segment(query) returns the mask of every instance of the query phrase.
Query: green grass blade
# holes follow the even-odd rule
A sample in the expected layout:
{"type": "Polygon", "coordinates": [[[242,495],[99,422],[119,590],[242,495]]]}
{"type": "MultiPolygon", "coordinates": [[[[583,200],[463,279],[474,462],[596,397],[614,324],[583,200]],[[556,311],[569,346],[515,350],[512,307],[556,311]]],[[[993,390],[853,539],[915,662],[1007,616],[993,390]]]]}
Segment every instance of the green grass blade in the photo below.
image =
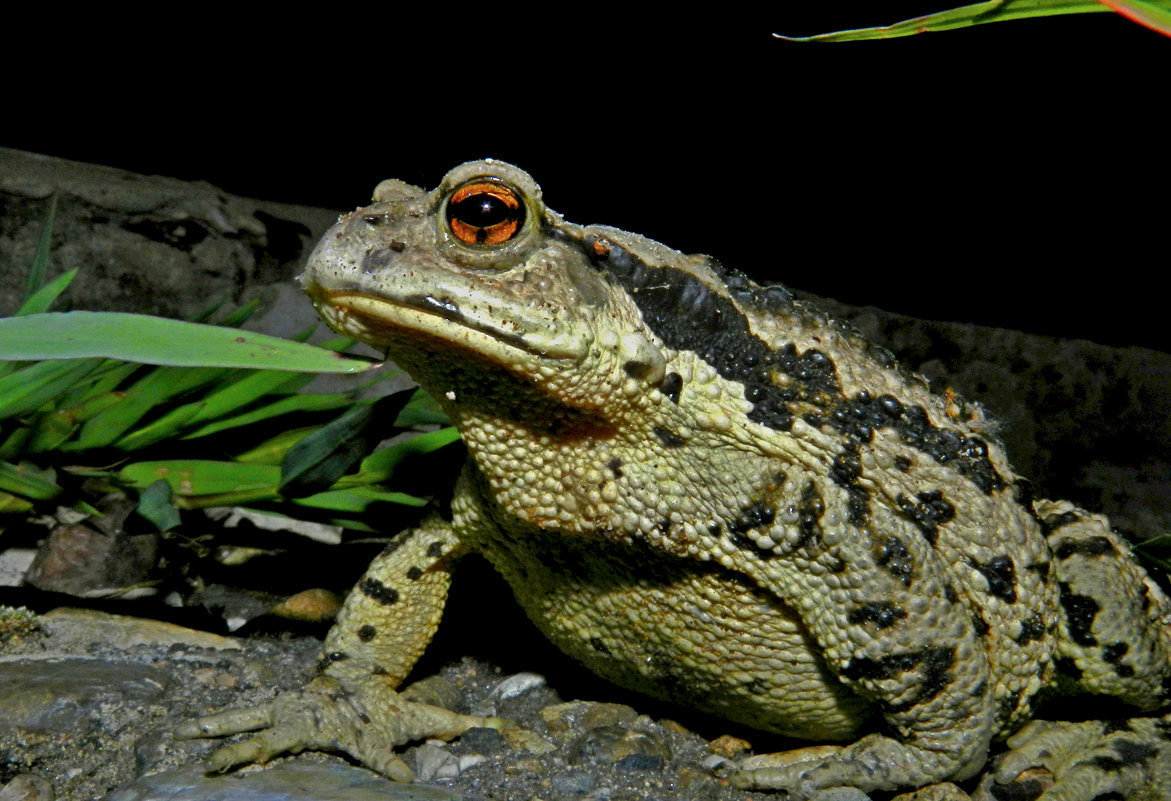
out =
{"type": "Polygon", "coordinates": [[[289,494],[301,496],[330,487],[379,442],[394,430],[394,421],[413,393],[409,390],[383,397],[372,403],[361,403],[348,410],[335,420],[300,441],[290,449],[282,462],[281,489],[289,494]]]}
{"type": "Polygon", "coordinates": [[[408,456],[426,454],[457,441],[459,437],[458,430],[452,427],[426,433],[407,439],[373,453],[364,459],[356,476],[344,478],[338,482],[338,487],[343,488],[357,484],[376,484],[388,479],[402,460],[408,456]]]}
{"type": "Polygon", "coordinates": [[[46,312],[52,304],[67,288],[77,273],[77,268],[64,273],[34,292],[15,313],[15,317],[46,312]]]}
{"type": "Polygon", "coordinates": [[[990,0],[898,22],[891,25],[861,29],[846,30],[804,37],[793,37],[775,34],[775,38],[797,42],[836,42],[894,38],[924,33],[951,30],[981,24],[1036,17],[1111,11],[1097,0],[990,0]]]}
{"type": "Polygon", "coordinates": [[[27,278],[25,295],[26,299],[32,298],[45,283],[45,276],[48,266],[53,227],[57,208],[57,195],[51,195],[49,206],[27,278]]]}
{"type": "Polygon", "coordinates": [[[110,395],[137,371],[149,371],[151,367],[141,364],[108,359],[99,370],[87,377],[92,382],[75,388],[74,392],[64,398],[62,406],[83,407],[100,398],[110,395]]]}
{"type": "Polygon", "coordinates": [[[384,502],[417,507],[425,506],[428,500],[412,495],[368,486],[342,490],[329,490],[302,498],[291,500],[295,505],[344,513],[356,514],[365,512],[370,505],[377,502],[384,502]]]}
{"type": "Polygon", "coordinates": [[[1129,19],[1171,38],[1171,0],[1100,0],[1100,2],[1129,19]]]}
{"type": "Polygon", "coordinates": [[[310,373],[299,374],[267,370],[250,372],[201,398],[202,411],[194,418],[194,422],[203,422],[213,420],[247,406],[264,396],[270,394],[290,394],[298,391],[316,377],[310,373]]]}
{"type": "Polygon", "coordinates": [[[351,405],[353,400],[344,395],[330,394],[307,394],[289,396],[239,415],[213,421],[183,434],[182,439],[188,440],[200,438],[233,428],[249,425],[281,415],[302,412],[313,412],[333,410],[351,405]]]}
{"type": "Polygon", "coordinates": [[[150,364],[180,366],[208,366],[312,372],[362,372],[378,367],[378,363],[342,356],[332,351],[256,333],[142,315],[98,312],[35,313],[22,317],[0,318],[0,360],[22,360],[69,359],[100,356],[150,364]]]}
{"type": "Polygon", "coordinates": [[[415,393],[400,413],[396,422],[398,426],[405,428],[423,425],[431,425],[450,426],[450,421],[433,398],[420,388],[415,393]]]}
{"type": "Polygon", "coordinates": [[[257,446],[241,454],[235,456],[235,460],[243,463],[272,465],[279,466],[288,450],[294,446],[299,440],[319,429],[321,426],[307,426],[282,432],[257,446]]]}
{"type": "Polygon", "coordinates": [[[40,362],[29,365],[0,379],[0,420],[33,411],[65,393],[103,364],[99,358],[58,362],[40,362]]]}
{"type": "Polygon", "coordinates": [[[78,440],[67,444],[67,450],[84,450],[90,448],[109,446],[125,435],[136,423],[170,398],[177,397],[220,379],[230,371],[217,368],[195,368],[161,367],[153,370],[125,391],[121,401],[85,422],[78,440]]]}
{"type": "MultiPolygon", "coordinates": [[[[24,498],[5,492],[0,491],[0,515],[5,514],[14,514],[27,512],[32,510],[34,506],[32,502],[24,498]]],[[[0,526],[0,534],[4,532],[4,527],[0,526]]]]}
{"type": "Polygon", "coordinates": [[[253,300],[231,311],[218,325],[220,326],[235,328],[241,325],[253,316],[260,306],[259,300],[253,300]]]}
{"type": "Polygon", "coordinates": [[[66,410],[56,409],[51,411],[40,414],[30,426],[30,430],[25,449],[26,454],[41,453],[54,450],[66,441],[80,425],[66,410]]]}
{"type": "Polygon", "coordinates": [[[57,484],[55,472],[51,469],[41,470],[26,462],[18,464],[0,461],[0,490],[34,500],[49,500],[62,493],[62,488],[57,484]]]}
{"type": "Polygon", "coordinates": [[[178,498],[193,498],[199,496],[221,496],[233,493],[261,493],[256,497],[277,498],[276,486],[280,476],[280,469],[276,466],[209,460],[164,460],[139,462],[124,466],[117,474],[120,479],[136,489],[143,490],[155,482],[161,480],[165,481],[178,498]]]}
{"type": "Polygon", "coordinates": [[[126,451],[138,450],[166,439],[175,437],[177,433],[197,417],[201,410],[202,403],[194,403],[181,406],[164,415],[160,418],[123,436],[114,443],[114,447],[126,451]]]}

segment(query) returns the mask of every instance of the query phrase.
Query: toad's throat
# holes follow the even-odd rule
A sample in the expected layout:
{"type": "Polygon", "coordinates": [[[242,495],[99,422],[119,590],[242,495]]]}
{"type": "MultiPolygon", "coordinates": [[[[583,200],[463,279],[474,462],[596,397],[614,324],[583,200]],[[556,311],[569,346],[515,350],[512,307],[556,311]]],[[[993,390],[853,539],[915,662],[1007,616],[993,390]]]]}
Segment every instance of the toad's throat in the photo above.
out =
{"type": "Polygon", "coordinates": [[[551,329],[521,334],[522,326],[516,325],[519,330],[507,330],[500,320],[482,318],[468,312],[452,299],[425,294],[388,298],[359,292],[312,287],[309,292],[322,316],[335,330],[378,346],[401,340],[434,338],[504,360],[518,352],[544,360],[564,360],[579,361],[588,353],[589,339],[551,329]]]}

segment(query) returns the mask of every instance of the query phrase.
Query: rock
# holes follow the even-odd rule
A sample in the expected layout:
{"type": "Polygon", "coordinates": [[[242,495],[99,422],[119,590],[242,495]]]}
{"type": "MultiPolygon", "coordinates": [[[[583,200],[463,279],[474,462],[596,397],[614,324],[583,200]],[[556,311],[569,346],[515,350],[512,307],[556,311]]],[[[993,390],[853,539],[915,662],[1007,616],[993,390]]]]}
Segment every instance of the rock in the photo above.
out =
{"type": "Polygon", "coordinates": [[[111,710],[116,714],[117,704],[136,705],[145,704],[163,693],[171,681],[165,671],[145,665],[81,659],[51,659],[24,659],[0,663],[0,728],[47,734],[68,733],[96,729],[111,710]]]}
{"type": "MultiPolygon", "coordinates": [[[[205,309],[209,298],[227,297],[238,303],[257,296],[272,300],[277,286],[288,287],[308,251],[338,216],[332,211],[234,197],[210,185],[129,172],[0,148],[0,275],[20,277],[0,287],[0,313],[11,314],[24,288],[23,278],[46,220],[50,194],[58,197],[50,257],[50,279],[71,268],[82,268],[66,294],[80,309],[125,311],[194,319],[205,309]]],[[[316,317],[305,303],[303,315],[297,319],[284,315],[285,336],[290,336],[316,317]]]]}
{"type": "Polygon", "coordinates": [[[158,536],[153,534],[129,535],[122,533],[106,534],[83,524],[58,525],[43,542],[25,576],[28,583],[43,590],[60,592],[78,596],[91,596],[100,591],[127,587],[144,581],[154,567],[158,546],[158,536]]]}
{"type": "Polygon", "coordinates": [[[73,649],[83,652],[91,644],[104,646],[113,649],[124,650],[143,645],[183,645],[199,648],[241,650],[242,646],[239,640],[160,621],[116,615],[89,610],[62,607],[40,616],[39,623],[51,636],[55,650],[73,649]]]}
{"type": "Polygon", "coordinates": [[[478,797],[419,784],[398,784],[370,771],[338,763],[281,762],[259,770],[240,771],[233,774],[206,776],[197,765],[137,779],[111,793],[105,801],[206,801],[212,797],[220,801],[357,801],[479,801],[478,797]]]}

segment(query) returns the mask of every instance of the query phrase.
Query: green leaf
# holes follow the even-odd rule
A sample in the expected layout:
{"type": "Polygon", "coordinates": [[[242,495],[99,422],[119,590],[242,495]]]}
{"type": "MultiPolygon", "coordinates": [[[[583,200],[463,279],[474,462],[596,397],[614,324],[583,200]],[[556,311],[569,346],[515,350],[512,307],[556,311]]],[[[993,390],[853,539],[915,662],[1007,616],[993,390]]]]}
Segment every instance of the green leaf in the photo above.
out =
{"type": "Polygon", "coordinates": [[[299,440],[312,433],[319,430],[320,426],[307,426],[282,432],[244,453],[235,456],[235,461],[251,464],[262,464],[279,466],[288,450],[294,446],[299,440]]]}
{"type": "Polygon", "coordinates": [[[124,467],[117,474],[120,479],[141,491],[160,479],[165,480],[178,500],[206,496],[227,496],[235,493],[254,499],[277,498],[276,486],[280,476],[280,469],[276,466],[209,460],[190,460],[139,461],[124,467]]]}
{"type": "Polygon", "coordinates": [[[374,452],[365,458],[357,475],[352,477],[348,476],[338,482],[339,488],[360,484],[374,484],[387,480],[402,460],[409,456],[429,453],[459,440],[458,430],[453,427],[448,427],[409,438],[374,452]]]}
{"type": "Polygon", "coordinates": [[[25,449],[26,453],[39,453],[55,450],[67,440],[80,425],[75,418],[65,410],[57,409],[38,415],[30,427],[29,435],[25,449]]]}
{"type": "Polygon", "coordinates": [[[1162,534],[1134,545],[1132,549],[1141,559],[1158,566],[1164,571],[1171,572],[1171,534],[1162,534]]]}
{"type": "Polygon", "coordinates": [[[73,269],[62,274],[32,294],[15,313],[15,317],[45,312],[59,296],[69,285],[77,273],[78,269],[73,269]]]}
{"type": "Polygon", "coordinates": [[[0,419],[28,413],[37,409],[62,395],[103,364],[100,358],[57,362],[38,362],[24,367],[0,379],[0,419]]]}
{"type": "Polygon", "coordinates": [[[370,505],[376,502],[384,502],[417,507],[426,506],[427,500],[410,494],[392,491],[372,486],[367,486],[341,490],[332,490],[321,492],[304,498],[292,499],[294,504],[301,506],[344,513],[356,514],[365,512],[370,505]]]}
{"type": "Polygon", "coordinates": [[[774,34],[779,39],[797,42],[835,42],[895,38],[923,33],[949,30],[988,23],[1036,17],[1110,11],[1097,0],[988,0],[981,2],[906,20],[886,26],[840,31],[804,37],[793,37],[774,34]]]}
{"type": "MultiPolygon", "coordinates": [[[[111,394],[137,371],[143,371],[144,374],[152,368],[141,364],[110,359],[105,361],[101,368],[93,374],[87,377],[88,383],[79,386],[72,392],[63,397],[61,405],[65,407],[86,407],[93,402],[103,407],[109,402],[96,400],[111,394]]],[[[94,414],[87,414],[81,419],[87,419],[94,414]]]]}
{"type": "MultiPolygon", "coordinates": [[[[33,503],[28,500],[6,492],[0,491],[0,514],[21,513],[27,512],[33,509],[33,503]]],[[[0,527],[0,534],[4,531],[3,527],[0,527]]]]}
{"type": "Polygon", "coordinates": [[[139,500],[135,511],[153,524],[159,532],[166,532],[178,526],[182,522],[178,511],[171,503],[172,490],[166,481],[161,479],[149,485],[140,493],[139,500]]]}
{"type": "Polygon", "coordinates": [[[162,367],[152,370],[123,393],[120,402],[88,420],[84,425],[78,439],[63,446],[68,450],[83,450],[91,448],[108,446],[116,442],[140,420],[168,399],[182,395],[219,380],[229,374],[228,370],[216,368],[195,368],[162,367]]]}
{"type": "Polygon", "coordinates": [[[1167,36],[1171,36],[1171,0],[1100,0],[1100,2],[1129,19],[1167,36]]]}
{"type": "Polygon", "coordinates": [[[127,451],[136,450],[176,436],[176,434],[198,415],[201,410],[201,404],[193,403],[176,408],[162,417],[145,426],[138,428],[119,439],[114,443],[115,447],[127,451]]]}
{"type": "Polygon", "coordinates": [[[49,254],[57,206],[57,197],[54,193],[50,198],[49,206],[28,275],[25,295],[27,299],[31,299],[44,284],[44,278],[48,268],[49,254]]]}
{"type": "Polygon", "coordinates": [[[8,462],[0,462],[0,490],[35,500],[49,500],[62,493],[62,488],[56,483],[56,473],[52,469],[42,470],[27,462],[16,464],[8,462]]]}
{"type": "MultiPolygon", "coordinates": [[[[293,374],[276,371],[249,371],[244,373],[230,372],[220,388],[203,395],[196,401],[174,409],[145,427],[134,430],[116,442],[114,446],[126,450],[138,449],[170,437],[179,436],[180,432],[199,423],[214,419],[251,403],[265,395],[278,392],[294,392],[316,377],[311,374],[293,374]]],[[[155,406],[164,399],[153,395],[148,405],[155,406]]],[[[214,427],[213,431],[222,430],[233,426],[220,424],[214,427]]],[[[169,387],[178,387],[180,382],[165,381],[169,387]]],[[[312,406],[312,402],[289,405],[312,406]]],[[[291,396],[298,398],[311,396],[291,396]]],[[[159,368],[173,370],[178,368],[159,368]]]]}
{"type": "Polygon", "coordinates": [[[355,406],[335,420],[302,439],[289,450],[282,462],[281,489],[287,494],[301,496],[330,487],[379,442],[394,430],[394,421],[414,391],[408,390],[383,397],[372,403],[363,403],[355,406]]]}
{"type": "Polygon", "coordinates": [[[433,398],[422,389],[418,389],[400,413],[396,422],[398,426],[405,428],[424,425],[431,425],[450,426],[450,421],[433,398]]]}
{"type": "Polygon", "coordinates": [[[344,395],[330,394],[307,394],[289,396],[242,414],[214,421],[182,435],[182,439],[189,440],[211,435],[229,429],[249,425],[278,416],[292,413],[325,411],[345,407],[355,403],[352,399],[344,395]]]}
{"type": "Polygon", "coordinates": [[[216,419],[250,404],[265,395],[272,394],[287,394],[297,392],[316,377],[310,373],[294,374],[269,370],[251,371],[251,372],[206,395],[199,402],[202,410],[194,417],[194,422],[204,422],[216,419]]]}
{"type": "Polygon", "coordinates": [[[66,313],[45,313],[0,319],[0,360],[26,360],[71,359],[99,356],[158,365],[244,368],[312,372],[363,372],[379,367],[378,363],[342,356],[332,351],[256,333],[142,315],[79,311],[66,313]]]}

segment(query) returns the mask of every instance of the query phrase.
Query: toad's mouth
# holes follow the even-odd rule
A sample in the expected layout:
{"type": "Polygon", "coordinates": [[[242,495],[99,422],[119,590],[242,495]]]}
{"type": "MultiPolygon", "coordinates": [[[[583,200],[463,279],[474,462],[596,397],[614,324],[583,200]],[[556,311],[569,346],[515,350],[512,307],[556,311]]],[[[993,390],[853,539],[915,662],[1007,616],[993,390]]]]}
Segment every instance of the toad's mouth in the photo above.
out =
{"type": "Polygon", "coordinates": [[[507,361],[516,360],[517,352],[544,360],[581,361],[589,351],[589,338],[549,326],[526,325],[524,320],[508,321],[475,313],[476,307],[465,308],[450,299],[424,294],[391,299],[351,290],[330,290],[314,284],[307,291],[321,316],[334,330],[377,346],[414,339],[434,339],[507,361]]]}

